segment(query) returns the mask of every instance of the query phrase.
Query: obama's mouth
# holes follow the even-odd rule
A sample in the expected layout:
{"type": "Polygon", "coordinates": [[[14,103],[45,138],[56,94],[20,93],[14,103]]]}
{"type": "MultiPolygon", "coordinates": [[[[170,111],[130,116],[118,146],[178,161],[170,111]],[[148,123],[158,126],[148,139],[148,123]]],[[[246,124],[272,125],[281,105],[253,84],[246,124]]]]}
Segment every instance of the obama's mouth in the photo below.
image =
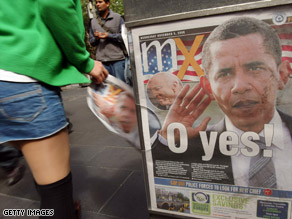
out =
{"type": "Polygon", "coordinates": [[[236,101],[232,106],[232,108],[241,110],[242,108],[242,110],[251,109],[258,105],[259,102],[258,101],[250,100],[238,100],[240,101],[236,101]]]}

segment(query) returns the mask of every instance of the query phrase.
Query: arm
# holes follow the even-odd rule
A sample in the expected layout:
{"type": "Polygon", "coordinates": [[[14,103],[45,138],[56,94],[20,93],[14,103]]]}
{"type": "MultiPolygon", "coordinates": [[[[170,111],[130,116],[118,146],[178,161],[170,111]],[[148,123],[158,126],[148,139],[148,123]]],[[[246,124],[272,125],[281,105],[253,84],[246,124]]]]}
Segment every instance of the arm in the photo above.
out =
{"type": "Polygon", "coordinates": [[[52,34],[55,40],[70,63],[76,67],[80,72],[87,73],[93,69],[94,65],[94,61],[89,58],[89,53],[87,52],[84,40],[85,32],[84,27],[82,21],[83,21],[81,7],[79,1],[69,0],[61,0],[57,1],[53,0],[39,0],[39,7],[42,18],[44,22],[52,34]]]}
{"type": "Polygon", "coordinates": [[[77,68],[81,72],[90,74],[93,78],[94,82],[100,83],[107,77],[108,73],[106,69],[103,66],[101,62],[95,61],[89,57],[91,55],[86,51],[86,46],[84,40],[85,35],[85,31],[82,20],[83,22],[82,12],[79,0],[61,0],[57,1],[53,0],[39,0],[39,7],[42,18],[44,22],[52,34],[54,38],[69,62],[77,68]]]}
{"type": "Polygon", "coordinates": [[[96,46],[98,42],[98,38],[97,40],[92,29],[91,25],[89,25],[89,39],[90,43],[92,46],[96,46]]]}

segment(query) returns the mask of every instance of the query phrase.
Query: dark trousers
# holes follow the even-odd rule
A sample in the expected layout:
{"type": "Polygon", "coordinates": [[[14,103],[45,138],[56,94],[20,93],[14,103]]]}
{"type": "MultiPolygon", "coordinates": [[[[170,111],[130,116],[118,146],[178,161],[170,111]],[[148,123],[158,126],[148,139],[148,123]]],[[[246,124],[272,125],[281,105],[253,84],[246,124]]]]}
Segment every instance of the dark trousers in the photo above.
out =
{"type": "Polygon", "coordinates": [[[6,171],[7,172],[8,172],[14,169],[17,165],[19,161],[20,157],[22,157],[22,155],[21,151],[12,146],[11,146],[6,143],[2,144],[0,144],[0,167],[6,171]]]}

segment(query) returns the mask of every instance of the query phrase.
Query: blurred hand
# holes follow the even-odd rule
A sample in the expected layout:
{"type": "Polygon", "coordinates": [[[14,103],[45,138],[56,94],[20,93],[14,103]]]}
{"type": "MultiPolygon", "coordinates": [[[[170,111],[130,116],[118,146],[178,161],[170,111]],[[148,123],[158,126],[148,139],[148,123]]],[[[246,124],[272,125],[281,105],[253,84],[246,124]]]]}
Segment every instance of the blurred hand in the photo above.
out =
{"type": "Polygon", "coordinates": [[[108,33],[104,32],[105,33],[100,33],[99,36],[99,38],[104,39],[108,37],[108,33]]]}
{"type": "Polygon", "coordinates": [[[107,100],[105,100],[103,96],[100,95],[93,92],[92,91],[93,99],[95,103],[99,108],[100,109],[100,113],[101,113],[106,117],[109,119],[114,116],[114,104],[110,104],[107,100]]]}
{"type": "Polygon", "coordinates": [[[92,75],[92,79],[95,83],[99,84],[103,82],[107,77],[108,76],[108,72],[104,67],[102,63],[98,61],[95,61],[95,63],[94,67],[89,74],[91,77],[92,75]]]}
{"type": "Polygon", "coordinates": [[[96,31],[94,33],[95,40],[96,38],[98,41],[100,33],[101,32],[96,31]]]}
{"type": "Polygon", "coordinates": [[[100,32],[96,31],[94,33],[95,38],[98,39],[104,39],[108,37],[108,33],[104,32],[100,32]]]}

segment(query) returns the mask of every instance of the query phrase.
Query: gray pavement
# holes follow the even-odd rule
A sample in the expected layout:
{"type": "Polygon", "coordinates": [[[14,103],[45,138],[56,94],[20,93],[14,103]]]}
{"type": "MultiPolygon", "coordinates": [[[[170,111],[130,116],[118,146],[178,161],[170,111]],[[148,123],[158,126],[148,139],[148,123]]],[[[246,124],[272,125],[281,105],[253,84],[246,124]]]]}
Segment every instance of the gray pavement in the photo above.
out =
{"type": "MultiPolygon", "coordinates": [[[[81,200],[82,210],[82,219],[148,219],[149,217],[147,206],[144,177],[143,172],[142,157],[140,151],[128,143],[120,137],[108,131],[101,123],[91,112],[87,106],[86,101],[86,88],[82,88],[78,86],[71,86],[63,89],[62,94],[66,113],[73,125],[73,132],[69,135],[70,139],[71,153],[71,165],[73,177],[74,195],[75,199],[81,200]]],[[[4,217],[2,213],[3,209],[8,208],[20,209],[35,208],[39,208],[39,198],[34,186],[32,175],[27,168],[24,178],[18,183],[8,188],[5,184],[3,174],[0,173],[0,218],[15,218],[13,217],[4,217]]],[[[14,217],[17,218],[34,218],[32,217],[14,217]]]]}

